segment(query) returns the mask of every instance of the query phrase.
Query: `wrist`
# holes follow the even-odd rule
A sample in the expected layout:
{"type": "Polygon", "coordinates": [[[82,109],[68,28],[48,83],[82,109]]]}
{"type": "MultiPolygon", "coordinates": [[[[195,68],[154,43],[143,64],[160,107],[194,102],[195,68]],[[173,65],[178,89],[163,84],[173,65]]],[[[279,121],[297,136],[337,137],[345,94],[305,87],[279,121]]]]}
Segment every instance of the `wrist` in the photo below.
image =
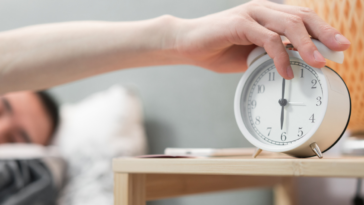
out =
{"type": "MultiPolygon", "coordinates": [[[[188,22],[189,21],[168,15],[164,15],[153,19],[136,22],[124,22],[116,23],[117,27],[113,27],[113,30],[117,35],[116,45],[118,54],[117,59],[118,62],[122,62],[123,68],[140,67],[159,65],[188,64],[192,64],[185,55],[178,50],[178,45],[181,39],[185,39],[188,22]]],[[[117,69],[121,69],[119,65],[117,69]]]]}
{"type": "Polygon", "coordinates": [[[158,30],[159,41],[157,46],[159,51],[165,58],[166,64],[194,64],[186,56],[181,53],[179,46],[181,41],[186,37],[187,28],[189,24],[189,20],[179,18],[169,15],[164,15],[155,19],[155,24],[154,28],[158,30]]]}

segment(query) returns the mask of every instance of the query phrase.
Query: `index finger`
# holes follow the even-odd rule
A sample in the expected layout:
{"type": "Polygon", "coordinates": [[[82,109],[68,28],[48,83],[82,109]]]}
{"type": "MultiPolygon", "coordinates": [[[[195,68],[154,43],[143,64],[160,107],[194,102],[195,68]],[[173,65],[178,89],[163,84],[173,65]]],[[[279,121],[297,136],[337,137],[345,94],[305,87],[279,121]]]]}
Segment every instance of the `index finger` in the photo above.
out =
{"type": "Polygon", "coordinates": [[[312,10],[308,8],[288,5],[282,5],[271,2],[267,2],[265,5],[270,8],[279,11],[287,13],[298,16],[302,19],[304,23],[307,30],[312,37],[318,39],[330,49],[336,51],[342,51],[348,49],[350,45],[350,41],[346,38],[338,31],[332,27],[328,24],[322,19],[312,10]]]}

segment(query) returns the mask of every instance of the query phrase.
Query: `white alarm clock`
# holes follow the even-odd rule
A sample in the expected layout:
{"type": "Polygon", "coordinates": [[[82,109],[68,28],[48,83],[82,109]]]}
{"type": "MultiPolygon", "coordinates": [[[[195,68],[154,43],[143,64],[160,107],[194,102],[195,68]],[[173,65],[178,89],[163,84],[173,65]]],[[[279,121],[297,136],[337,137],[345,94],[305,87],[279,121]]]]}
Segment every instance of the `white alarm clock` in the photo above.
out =
{"type": "MultiPolygon", "coordinates": [[[[349,121],[351,112],[351,101],[349,92],[345,83],[337,73],[327,66],[319,69],[310,66],[304,62],[298,52],[290,44],[286,48],[294,75],[294,79],[286,80],[279,75],[272,60],[263,48],[257,47],[249,54],[247,62],[249,67],[239,82],[235,95],[234,106],[235,115],[238,126],[245,138],[258,148],[253,157],[257,156],[262,150],[285,153],[297,157],[306,157],[317,156],[322,159],[322,153],[328,150],[338,141],[345,131],[349,121]]],[[[339,63],[343,62],[344,56],[343,52],[336,52],[329,49],[319,41],[312,39],[318,50],[325,58],[339,63]]]]}

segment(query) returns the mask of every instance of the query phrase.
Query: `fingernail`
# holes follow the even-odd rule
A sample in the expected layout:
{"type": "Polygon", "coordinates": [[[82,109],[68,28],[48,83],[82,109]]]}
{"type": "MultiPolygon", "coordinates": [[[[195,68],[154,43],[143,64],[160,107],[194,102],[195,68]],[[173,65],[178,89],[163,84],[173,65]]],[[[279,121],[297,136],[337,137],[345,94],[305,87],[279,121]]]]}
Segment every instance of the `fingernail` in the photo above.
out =
{"type": "Polygon", "coordinates": [[[287,73],[288,78],[291,79],[294,77],[293,71],[291,67],[292,66],[288,66],[286,71],[287,73]]]}
{"type": "Polygon", "coordinates": [[[319,53],[316,49],[313,54],[314,54],[314,57],[317,62],[326,62],[325,58],[323,57],[321,53],[319,53]]]}
{"type": "Polygon", "coordinates": [[[336,34],[335,37],[336,41],[340,44],[351,44],[351,43],[347,38],[340,34],[336,34]]]}

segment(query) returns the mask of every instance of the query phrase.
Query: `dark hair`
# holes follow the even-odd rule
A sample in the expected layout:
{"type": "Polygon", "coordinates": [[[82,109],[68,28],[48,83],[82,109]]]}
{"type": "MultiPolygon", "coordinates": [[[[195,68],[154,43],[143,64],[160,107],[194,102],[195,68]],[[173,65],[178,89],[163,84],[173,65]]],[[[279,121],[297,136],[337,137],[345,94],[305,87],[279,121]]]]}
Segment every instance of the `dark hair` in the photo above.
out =
{"type": "Polygon", "coordinates": [[[59,124],[60,118],[58,105],[54,97],[47,92],[45,91],[39,91],[35,93],[39,98],[49,116],[51,120],[52,126],[50,139],[57,129],[59,124]]]}

